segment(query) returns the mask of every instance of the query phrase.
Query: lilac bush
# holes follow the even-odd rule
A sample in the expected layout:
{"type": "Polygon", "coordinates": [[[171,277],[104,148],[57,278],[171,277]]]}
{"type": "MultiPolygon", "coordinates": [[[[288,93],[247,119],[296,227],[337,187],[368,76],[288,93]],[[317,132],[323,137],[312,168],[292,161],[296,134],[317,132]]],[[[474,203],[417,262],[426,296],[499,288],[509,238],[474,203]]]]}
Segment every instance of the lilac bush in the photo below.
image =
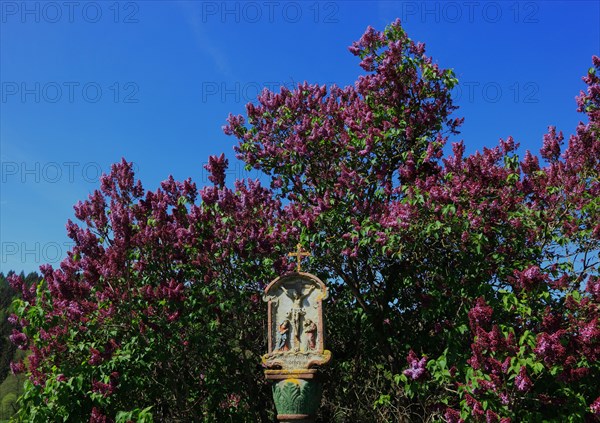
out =
{"type": "Polygon", "coordinates": [[[397,21],[381,32],[370,28],[350,48],[363,70],[353,87],[300,84],[294,89],[264,90],[243,116],[229,115],[224,132],[238,139],[237,157],[270,177],[269,188],[253,180],[225,183],[226,157],[210,157],[211,185],[198,190],[193,181],[166,180],[157,191],[145,191],[126,161],[116,164],[95,193],[74,208],[79,223],[68,222],[66,231],[76,244],[60,267],[43,266],[44,283],[28,289],[15,277],[12,284],[23,290],[23,300],[16,304],[14,342],[32,354],[13,368],[26,370],[29,380],[18,417],[21,421],[46,421],[50,415],[95,422],[126,421],[272,421],[273,410],[258,358],[264,351],[264,311],[259,300],[261,290],[273,277],[294,267],[285,257],[298,241],[313,252],[309,270],[328,282],[332,299],[327,306],[328,344],[335,356],[327,373],[321,421],[446,421],[450,422],[599,421],[600,281],[598,257],[600,241],[600,60],[595,56],[576,104],[585,118],[569,138],[552,126],[543,137],[539,156],[528,151],[521,157],[512,136],[466,157],[464,142],[453,143],[445,154],[447,141],[458,133],[462,119],[454,117],[451,91],[457,82],[452,70],[443,69],[425,54],[425,45],[411,41],[397,21]]]}

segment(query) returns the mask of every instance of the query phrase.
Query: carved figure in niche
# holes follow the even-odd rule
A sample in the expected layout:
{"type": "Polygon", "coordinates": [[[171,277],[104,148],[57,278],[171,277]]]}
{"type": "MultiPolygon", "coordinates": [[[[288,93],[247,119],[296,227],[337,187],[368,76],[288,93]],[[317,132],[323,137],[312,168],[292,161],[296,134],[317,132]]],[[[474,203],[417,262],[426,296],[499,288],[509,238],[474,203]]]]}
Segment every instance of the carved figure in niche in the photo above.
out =
{"type": "Polygon", "coordinates": [[[263,356],[263,363],[266,368],[278,372],[285,370],[314,370],[316,366],[320,366],[330,361],[332,353],[324,348],[323,302],[328,296],[328,290],[324,283],[317,277],[308,273],[290,272],[273,280],[265,289],[263,300],[268,303],[268,321],[267,325],[268,353],[263,356]]]}
{"type": "Polygon", "coordinates": [[[290,349],[289,344],[289,337],[290,321],[286,319],[286,320],[281,323],[278,328],[279,336],[278,342],[275,351],[287,351],[290,349]]]}
{"type": "Polygon", "coordinates": [[[294,336],[294,348],[299,351],[300,345],[301,326],[300,323],[301,318],[306,314],[302,306],[303,300],[310,295],[315,288],[312,284],[308,289],[304,295],[298,290],[289,291],[282,285],[281,288],[292,301],[292,307],[289,313],[289,317],[291,320],[294,336]]]}
{"type": "Polygon", "coordinates": [[[317,324],[308,318],[304,324],[304,331],[306,335],[306,351],[316,350],[316,342],[317,324]]]}

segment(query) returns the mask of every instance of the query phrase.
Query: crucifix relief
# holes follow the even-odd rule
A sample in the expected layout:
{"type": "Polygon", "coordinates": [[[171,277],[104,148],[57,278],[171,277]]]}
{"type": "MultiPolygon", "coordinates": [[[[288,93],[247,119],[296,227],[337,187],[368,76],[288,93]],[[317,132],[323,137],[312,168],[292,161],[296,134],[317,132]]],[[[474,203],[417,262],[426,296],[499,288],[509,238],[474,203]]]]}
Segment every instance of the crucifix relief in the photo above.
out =
{"type": "Polygon", "coordinates": [[[290,292],[286,287],[282,285],[281,288],[292,301],[292,305],[290,310],[288,313],[288,320],[292,323],[294,345],[293,348],[294,351],[299,351],[300,347],[302,331],[301,320],[305,320],[303,316],[307,315],[303,305],[304,300],[310,295],[315,288],[315,285],[310,285],[307,289],[305,286],[303,290],[298,290],[294,289],[290,292]]]}
{"type": "Polygon", "coordinates": [[[322,309],[322,301],[328,297],[327,287],[314,275],[300,271],[301,258],[311,256],[298,245],[296,252],[288,254],[297,258],[297,271],[281,276],[270,283],[265,290],[264,299],[268,304],[268,352],[264,357],[264,361],[267,367],[279,367],[283,369],[307,369],[314,365],[324,363],[329,360],[329,351],[324,350],[324,337],[322,309]]]}

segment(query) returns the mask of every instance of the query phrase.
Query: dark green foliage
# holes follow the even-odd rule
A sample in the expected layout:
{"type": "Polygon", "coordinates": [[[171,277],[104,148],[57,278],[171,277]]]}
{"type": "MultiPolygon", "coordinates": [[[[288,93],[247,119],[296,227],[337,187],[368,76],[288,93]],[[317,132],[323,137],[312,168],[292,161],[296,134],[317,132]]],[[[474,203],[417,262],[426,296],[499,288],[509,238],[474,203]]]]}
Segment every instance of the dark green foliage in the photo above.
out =
{"type": "Polygon", "coordinates": [[[10,324],[7,319],[9,315],[9,308],[15,296],[15,292],[9,285],[4,275],[0,272],[0,381],[5,379],[9,371],[9,365],[14,353],[16,349],[16,346],[10,342],[9,337],[12,329],[10,324]]]}
{"type": "MultiPolygon", "coordinates": [[[[12,375],[10,371],[10,365],[11,361],[16,361],[25,357],[24,351],[18,351],[16,347],[9,339],[13,326],[9,323],[8,318],[12,310],[11,305],[14,299],[18,297],[17,292],[10,287],[6,278],[15,273],[11,271],[6,276],[0,272],[0,381],[4,381],[0,384],[0,421],[7,419],[14,414],[17,408],[16,403],[17,398],[23,391],[24,375],[12,375]]],[[[41,278],[37,273],[31,272],[26,276],[22,271],[20,275],[27,287],[39,282],[41,278]]]]}

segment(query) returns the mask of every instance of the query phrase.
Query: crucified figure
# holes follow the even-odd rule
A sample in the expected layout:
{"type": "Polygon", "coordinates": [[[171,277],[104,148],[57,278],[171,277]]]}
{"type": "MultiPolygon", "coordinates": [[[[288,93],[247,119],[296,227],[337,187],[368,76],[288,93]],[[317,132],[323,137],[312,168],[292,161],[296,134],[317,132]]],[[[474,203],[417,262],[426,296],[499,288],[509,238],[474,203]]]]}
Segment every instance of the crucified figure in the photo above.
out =
{"type": "Polygon", "coordinates": [[[290,311],[289,315],[292,325],[294,337],[294,349],[299,351],[300,345],[300,327],[301,329],[300,321],[301,317],[305,314],[305,312],[302,306],[304,299],[308,297],[315,288],[312,284],[308,289],[304,295],[299,290],[295,289],[290,291],[283,286],[280,286],[285,293],[292,301],[292,307],[290,311]]]}

